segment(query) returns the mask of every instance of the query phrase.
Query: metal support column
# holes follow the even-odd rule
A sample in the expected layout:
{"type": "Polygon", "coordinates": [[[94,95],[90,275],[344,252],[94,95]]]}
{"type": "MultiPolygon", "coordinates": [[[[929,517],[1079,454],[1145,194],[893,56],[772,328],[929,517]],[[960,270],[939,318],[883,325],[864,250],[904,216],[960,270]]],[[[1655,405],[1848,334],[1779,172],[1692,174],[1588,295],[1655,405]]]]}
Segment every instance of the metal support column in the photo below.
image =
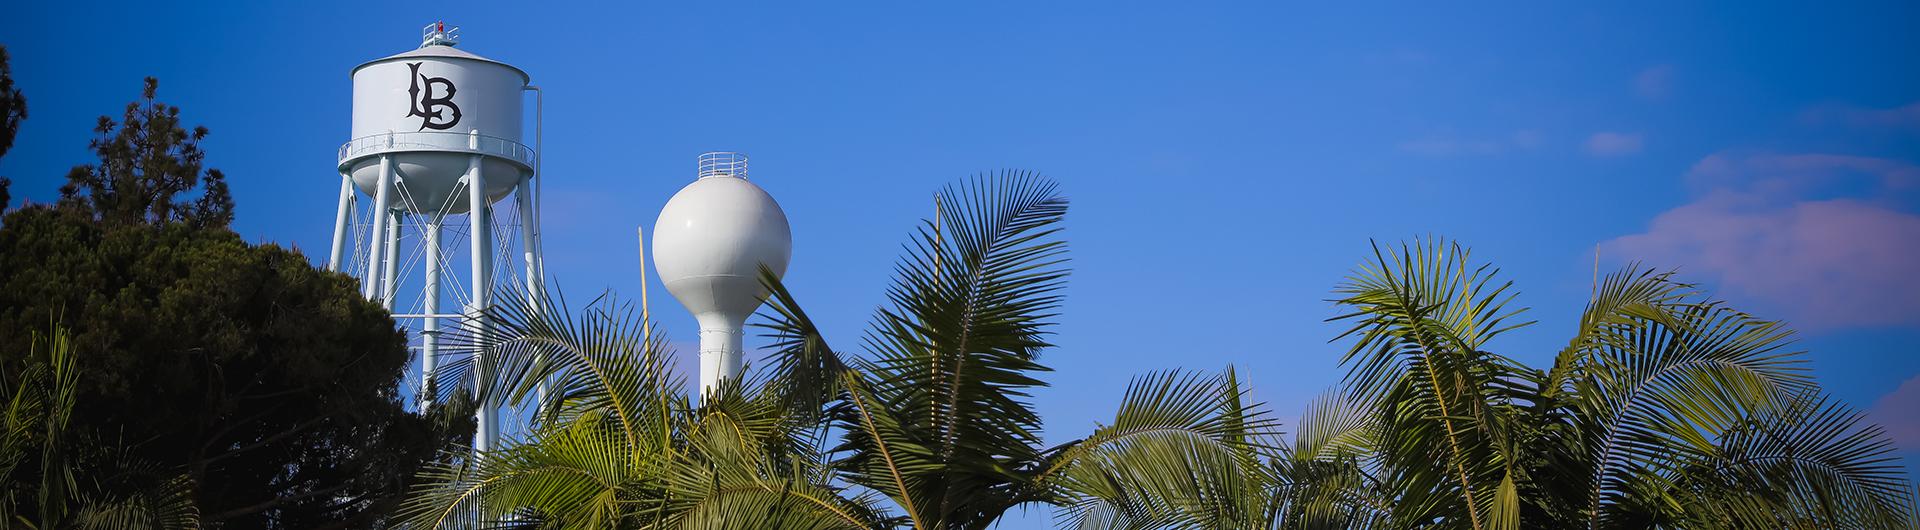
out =
{"type": "Polygon", "coordinates": [[[523,218],[522,223],[532,223],[534,240],[533,257],[536,269],[540,271],[540,278],[544,278],[544,252],[541,234],[541,217],[543,210],[539,203],[543,195],[542,187],[544,179],[543,163],[545,154],[543,140],[544,114],[544,92],[539,86],[529,85],[523,89],[532,91],[536,94],[535,139],[533,166],[533,189],[534,215],[530,220],[523,218]]]}
{"type": "Polygon", "coordinates": [[[385,246],[377,240],[386,232],[387,217],[391,206],[389,189],[392,185],[392,167],[391,158],[387,155],[381,155],[379,163],[379,173],[372,218],[374,225],[369,240],[368,265],[362,278],[363,296],[371,300],[376,296],[378,279],[381,272],[382,254],[385,246]]]}
{"type": "Polygon", "coordinates": [[[398,256],[399,240],[403,232],[402,227],[405,217],[403,210],[388,210],[389,220],[386,233],[384,237],[384,265],[383,278],[381,284],[382,302],[384,307],[391,313],[397,296],[398,286],[397,268],[400,260],[398,256]]]}
{"type": "Polygon", "coordinates": [[[439,304],[441,296],[439,282],[441,270],[441,259],[440,238],[442,230],[442,218],[436,214],[429,219],[424,233],[425,259],[424,315],[422,333],[422,379],[421,406],[423,410],[432,406],[436,389],[434,382],[438,365],[437,360],[437,344],[440,333],[438,320],[439,304]]]}
{"type": "Polygon", "coordinates": [[[327,270],[335,272],[340,270],[351,224],[352,212],[355,202],[355,193],[350,174],[342,171],[341,176],[342,184],[340,190],[336,219],[336,229],[333,236],[327,270]]]}
{"type": "MultiPolygon", "coordinates": [[[[491,238],[485,179],[480,154],[469,157],[467,173],[471,246],[471,307],[467,309],[469,328],[480,336],[480,342],[484,344],[489,330],[484,311],[490,306],[491,276],[491,238]]],[[[478,426],[473,447],[478,451],[484,453],[492,449],[497,436],[498,422],[495,400],[490,397],[478,403],[477,421],[478,426]]],[[[483,385],[493,375],[485,371],[488,361],[485,350],[474,353],[483,356],[475,365],[474,376],[478,385],[483,385]]]]}
{"type": "MultiPolygon", "coordinates": [[[[529,305],[536,311],[544,310],[542,297],[544,293],[541,289],[543,278],[537,259],[537,237],[534,225],[536,214],[536,198],[532,196],[532,176],[518,182],[515,193],[517,210],[521,225],[522,254],[525,286],[529,305]]],[[[549,387],[548,381],[543,378],[536,386],[535,396],[537,407],[545,408],[547,400],[549,387]]],[[[544,355],[540,360],[542,365],[545,360],[544,355]]]]}

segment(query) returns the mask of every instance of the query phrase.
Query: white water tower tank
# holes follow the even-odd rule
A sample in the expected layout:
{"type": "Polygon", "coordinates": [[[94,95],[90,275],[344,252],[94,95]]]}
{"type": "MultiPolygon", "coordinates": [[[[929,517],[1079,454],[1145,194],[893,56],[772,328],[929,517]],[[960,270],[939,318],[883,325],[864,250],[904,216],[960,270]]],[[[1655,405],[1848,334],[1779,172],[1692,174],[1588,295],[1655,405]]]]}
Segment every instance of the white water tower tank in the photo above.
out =
{"type": "Polygon", "coordinates": [[[462,213],[469,209],[464,194],[453,194],[467,168],[470,153],[486,154],[482,168],[487,174],[485,196],[489,202],[501,199],[533,171],[533,153],[521,142],[524,110],[523,94],[531,79],[519,68],[456,48],[448,31],[431,32],[419,48],[362,64],[352,71],[353,90],[352,141],[341,149],[342,171],[349,172],[356,188],[370,196],[376,196],[379,179],[379,157],[366,155],[389,152],[396,176],[389,190],[395,194],[394,206],[418,213],[462,213]]]}
{"type": "Polygon", "coordinates": [[[791,257],[791,234],[788,221],[779,205],[768,193],[747,179],[745,155],[723,152],[701,154],[698,178],[671,198],[656,221],[652,250],[656,269],[664,285],[698,320],[700,327],[701,392],[703,396],[723,379],[739,378],[743,358],[742,326],[769,294],[759,280],[759,269],[763,264],[777,275],[783,275],[791,257]]]}
{"type": "MultiPolygon", "coordinates": [[[[451,330],[485,330],[490,326],[487,315],[497,280],[524,282],[526,293],[540,292],[544,269],[540,253],[537,150],[521,142],[526,92],[540,93],[521,69],[456,48],[458,28],[436,23],[423,26],[418,48],[362,64],[352,70],[353,102],[350,139],[338,150],[339,196],[328,269],[357,276],[364,296],[382,304],[418,341],[420,384],[414,392],[423,407],[430,406],[432,388],[451,388],[437,381],[444,332],[451,330]],[[453,271],[442,255],[456,255],[466,253],[466,275],[453,271]],[[448,223],[465,225],[464,237],[444,238],[448,223]],[[453,308],[441,304],[447,295],[455,295],[453,308]],[[442,328],[448,322],[458,322],[458,328],[442,328]],[[496,268],[495,256],[508,259],[496,268]],[[512,195],[512,204],[497,204],[512,195]]],[[[499,438],[499,400],[477,404],[474,449],[490,451],[499,438]]],[[[535,131],[539,131],[539,103],[535,103],[535,131]]]]}

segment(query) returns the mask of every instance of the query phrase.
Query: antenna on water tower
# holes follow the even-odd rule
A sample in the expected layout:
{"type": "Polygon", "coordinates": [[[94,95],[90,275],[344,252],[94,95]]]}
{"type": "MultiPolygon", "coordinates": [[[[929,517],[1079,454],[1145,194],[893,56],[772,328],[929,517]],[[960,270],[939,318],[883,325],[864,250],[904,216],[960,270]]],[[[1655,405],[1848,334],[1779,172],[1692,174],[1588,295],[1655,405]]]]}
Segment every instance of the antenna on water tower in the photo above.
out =
{"type": "MultiPolygon", "coordinates": [[[[338,150],[340,193],[328,270],[346,272],[360,278],[364,295],[385,305],[418,341],[422,373],[416,392],[422,407],[431,406],[444,324],[458,320],[467,330],[487,331],[485,315],[496,280],[511,281],[517,268],[530,298],[537,295],[543,274],[538,221],[538,152],[522,143],[525,91],[538,91],[524,70],[456,48],[458,28],[438,22],[424,26],[419,48],[362,64],[352,70],[353,106],[351,139],[338,150]],[[467,275],[450,270],[443,256],[450,250],[457,260],[464,249],[467,275]],[[403,286],[417,285],[418,298],[399,306],[403,286]],[[451,294],[461,311],[448,312],[441,308],[442,297],[451,294]],[[506,212],[496,212],[495,204],[510,195],[515,199],[506,212]],[[518,260],[522,266],[496,271],[496,261],[518,260]],[[496,229],[510,233],[517,228],[521,237],[495,237],[496,229]],[[450,243],[441,236],[451,229],[456,237],[450,243]],[[462,249],[458,238],[463,234],[468,241],[462,249]],[[465,217],[448,225],[448,217],[465,217]]],[[[472,446],[482,452],[492,449],[499,435],[498,402],[481,403],[476,414],[480,427],[472,446]]]]}
{"type": "Polygon", "coordinates": [[[450,30],[446,28],[444,21],[438,21],[433,24],[429,24],[422,29],[422,48],[430,46],[453,46],[458,44],[458,34],[459,29],[457,26],[450,30]]]}
{"type": "Polygon", "coordinates": [[[699,155],[697,178],[671,198],[661,212],[654,229],[652,251],[656,271],[671,294],[697,318],[700,328],[700,391],[703,399],[725,380],[738,379],[743,362],[743,325],[768,294],[758,275],[762,265],[778,276],[785,273],[791,254],[791,231],[785,214],[769,194],[747,179],[747,156],[733,152],[712,152],[699,155]]]}

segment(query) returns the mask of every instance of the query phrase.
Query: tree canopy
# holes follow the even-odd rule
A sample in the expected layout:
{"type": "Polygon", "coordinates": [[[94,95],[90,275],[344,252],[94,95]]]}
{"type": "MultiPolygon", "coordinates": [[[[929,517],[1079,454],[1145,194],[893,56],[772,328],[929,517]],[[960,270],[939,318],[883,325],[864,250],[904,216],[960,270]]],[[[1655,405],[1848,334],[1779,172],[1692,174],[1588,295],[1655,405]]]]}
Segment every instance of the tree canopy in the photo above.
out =
{"type": "Polygon", "coordinates": [[[100,160],[71,170],[58,205],[20,208],[0,219],[0,352],[7,370],[26,365],[17,358],[33,350],[32,336],[55,322],[71,330],[70,345],[78,371],[71,440],[119,447],[131,458],[185,474],[204,524],[224,528],[311,528],[375,526],[385,516],[417,468],[470,428],[406,411],[399,387],[408,358],[404,336],[384,309],[358,295],[353,278],[316,269],[303,254],[272,244],[251,245],[226,228],[234,213],[223,175],[205,167],[198,143],[209,131],[181,126],[179,109],[156,100],[157,82],[148,78],[142,94],[118,120],[102,116],[91,144],[100,160]]]}

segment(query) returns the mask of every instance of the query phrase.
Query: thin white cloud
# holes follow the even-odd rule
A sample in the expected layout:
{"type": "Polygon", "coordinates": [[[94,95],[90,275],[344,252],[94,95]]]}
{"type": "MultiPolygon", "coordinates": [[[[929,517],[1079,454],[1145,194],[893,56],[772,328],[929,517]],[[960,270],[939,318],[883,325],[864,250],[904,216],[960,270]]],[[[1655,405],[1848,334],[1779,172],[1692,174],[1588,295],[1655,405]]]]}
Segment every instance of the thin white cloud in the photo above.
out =
{"type": "Polygon", "coordinates": [[[1590,136],[1584,144],[1585,150],[1590,154],[1597,156],[1622,156],[1638,153],[1643,149],[1643,135],[1636,133],[1604,132],[1597,132],[1590,136]]]}
{"type": "Polygon", "coordinates": [[[1881,108],[1834,104],[1817,106],[1802,112],[1803,121],[1818,124],[1836,123],[1854,127],[1883,128],[1909,128],[1920,129],[1920,102],[1913,102],[1904,105],[1890,108],[1881,108]]]}
{"type": "Polygon", "coordinates": [[[1431,137],[1401,142],[1397,146],[1400,151],[1413,154],[1438,157],[1466,155],[1486,155],[1497,154],[1503,150],[1502,146],[1495,142],[1480,140],[1467,140],[1439,137],[1431,137]]]}
{"type": "Polygon", "coordinates": [[[1539,131],[1530,129],[1515,131],[1511,138],[1511,143],[1516,147],[1524,149],[1531,149],[1539,146],[1543,141],[1543,136],[1539,131]]]}
{"type": "Polygon", "coordinates": [[[1672,65],[1658,65],[1643,70],[1634,77],[1633,83],[1635,91],[1640,97],[1652,100],[1662,100],[1669,96],[1672,90],[1674,71],[1672,65]]]}
{"type": "Polygon", "coordinates": [[[1532,149],[1538,147],[1544,141],[1540,131],[1525,128],[1503,138],[1468,138],[1451,135],[1437,135],[1401,142],[1395,146],[1402,152],[1418,155],[1437,157],[1468,156],[1487,156],[1532,149]]]}

